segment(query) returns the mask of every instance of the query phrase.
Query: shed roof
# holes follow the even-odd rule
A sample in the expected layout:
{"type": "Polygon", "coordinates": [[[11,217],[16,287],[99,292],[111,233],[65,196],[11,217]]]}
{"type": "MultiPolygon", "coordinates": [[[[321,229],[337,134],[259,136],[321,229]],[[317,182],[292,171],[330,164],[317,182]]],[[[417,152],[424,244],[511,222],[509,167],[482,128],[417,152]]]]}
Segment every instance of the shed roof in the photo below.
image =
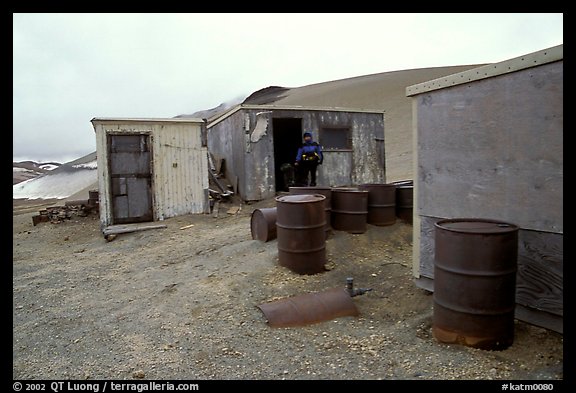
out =
{"type": "Polygon", "coordinates": [[[486,65],[432,80],[406,87],[406,96],[410,97],[422,93],[445,88],[474,81],[488,78],[525,69],[552,62],[558,61],[563,59],[563,45],[559,45],[500,62],[486,65]]]}
{"type": "Polygon", "coordinates": [[[91,121],[91,123],[102,123],[106,122],[111,123],[116,123],[120,122],[125,123],[204,123],[204,119],[194,118],[128,118],[116,117],[118,118],[110,117],[94,117],[91,121]]]}

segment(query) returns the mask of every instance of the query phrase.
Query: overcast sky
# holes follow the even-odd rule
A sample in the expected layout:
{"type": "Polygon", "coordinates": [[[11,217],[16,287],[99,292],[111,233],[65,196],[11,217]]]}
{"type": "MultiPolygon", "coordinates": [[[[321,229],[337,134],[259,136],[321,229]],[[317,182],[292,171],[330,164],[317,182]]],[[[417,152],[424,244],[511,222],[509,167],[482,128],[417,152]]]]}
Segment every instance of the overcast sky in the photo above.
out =
{"type": "Polygon", "coordinates": [[[210,108],[271,85],[293,87],[368,74],[418,68],[499,62],[563,43],[563,14],[488,14],[295,14],[13,14],[13,160],[25,160],[66,162],[96,151],[94,133],[90,120],[94,117],[171,117],[210,108]]]}

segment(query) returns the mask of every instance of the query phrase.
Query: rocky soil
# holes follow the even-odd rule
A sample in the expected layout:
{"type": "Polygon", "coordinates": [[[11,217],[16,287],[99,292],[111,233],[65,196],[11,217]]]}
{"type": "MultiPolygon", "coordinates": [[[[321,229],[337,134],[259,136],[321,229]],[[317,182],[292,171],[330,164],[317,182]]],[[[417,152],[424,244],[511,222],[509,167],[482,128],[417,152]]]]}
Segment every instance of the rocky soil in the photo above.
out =
{"type": "Polygon", "coordinates": [[[563,335],[517,321],[514,344],[502,352],[485,351],[457,345],[438,344],[431,335],[433,302],[431,294],[415,287],[411,273],[412,227],[402,221],[387,227],[368,226],[367,232],[357,235],[334,230],[326,242],[329,270],[321,274],[302,276],[278,265],[276,239],[265,243],[251,238],[250,217],[253,209],[274,206],[273,199],[250,205],[243,205],[238,214],[227,214],[227,209],[236,205],[221,205],[218,219],[208,215],[188,215],[164,220],[168,228],[121,234],[109,243],[102,237],[97,216],[75,217],[59,224],[43,223],[33,227],[31,217],[39,209],[31,203],[14,203],[13,223],[13,379],[404,379],[495,379],[508,380],[531,379],[563,379],[563,335]],[[271,328],[256,305],[276,299],[344,286],[346,277],[353,277],[357,286],[374,288],[370,293],[352,298],[361,314],[357,317],[348,316],[298,328],[271,328]]]}

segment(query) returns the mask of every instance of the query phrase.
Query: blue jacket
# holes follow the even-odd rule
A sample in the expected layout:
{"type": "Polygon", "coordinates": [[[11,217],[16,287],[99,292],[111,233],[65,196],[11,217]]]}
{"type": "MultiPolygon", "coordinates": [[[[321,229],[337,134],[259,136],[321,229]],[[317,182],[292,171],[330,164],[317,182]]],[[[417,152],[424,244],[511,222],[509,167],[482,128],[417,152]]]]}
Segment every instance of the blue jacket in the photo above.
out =
{"type": "Polygon", "coordinates": [[[321,146],[317,142],[312,141],[303,143],[301,147],[299,148],[297,153],[296,162],[314,160],[319,164],[321,164],[323,160],[323,155],[321,146]]]}

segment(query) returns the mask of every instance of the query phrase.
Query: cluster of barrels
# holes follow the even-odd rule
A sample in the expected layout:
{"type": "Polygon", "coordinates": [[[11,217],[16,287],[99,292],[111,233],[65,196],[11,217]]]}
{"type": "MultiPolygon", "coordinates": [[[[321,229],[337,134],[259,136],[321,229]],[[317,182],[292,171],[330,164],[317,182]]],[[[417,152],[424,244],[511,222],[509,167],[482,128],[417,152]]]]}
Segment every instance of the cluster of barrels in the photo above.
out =
{"type": "Polygon", "coordinates": [[[368,224],[380,226],[393,225],[398,218],[407,222],[412,223],[412,183],[400,184],[363,184],[356,187],[290,187],[288,195],[276,197],[277,207],[257,209],[252,213],[251,230],[253,239],[267,241],[278,238],[279,264],[301,274],[314,274],[323,271],[326,260],[325,242],[330,233],[331,229],[358,234],[366,232],[368,224]]]}

